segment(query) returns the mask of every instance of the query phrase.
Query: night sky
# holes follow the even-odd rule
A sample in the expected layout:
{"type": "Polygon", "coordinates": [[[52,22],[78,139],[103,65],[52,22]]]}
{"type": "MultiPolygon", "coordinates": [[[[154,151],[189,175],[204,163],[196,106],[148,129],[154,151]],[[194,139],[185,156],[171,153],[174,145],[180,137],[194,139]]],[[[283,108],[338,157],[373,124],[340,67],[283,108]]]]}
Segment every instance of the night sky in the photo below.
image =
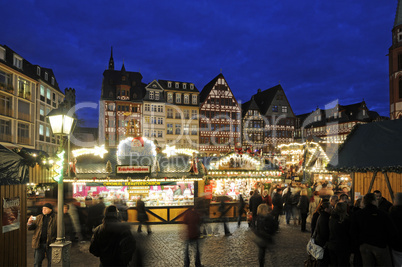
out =
{"type": "MultiPolygon", "coordinates": [[[[369,109],[374,110],[385,116],[389,115],[388,49],[391,45],[391,34],[398,0],[339,0],[333,1],[315,0],[273,0],[239,1],[228,0],[146,1],[90,1],[6,0],[2,5],[0,43],[8,46],[31,63],[53,69],[60,88],[63,92],[66,87],[76,88],[77,102],[99,102],[103,72],[107,68],[112,45],[114,52],[115,69],[120,70],[123,62],[127,71],[140,71],[143,76],[143,82],[148,83],[155,79],[161,79],[194,83],[200,91],[211,80],[222,71],[237,100],[243,102],[248,101],[258,88],[265,89],[281,84],[296,115],[312,111],[318,106],[323,109],[326,104],[338,99],[341,105],[351,104],[365,100],[369,109]]],[[[82,109],[78,114],[88,127],[97,127],[98,109],[82,109]]]]}

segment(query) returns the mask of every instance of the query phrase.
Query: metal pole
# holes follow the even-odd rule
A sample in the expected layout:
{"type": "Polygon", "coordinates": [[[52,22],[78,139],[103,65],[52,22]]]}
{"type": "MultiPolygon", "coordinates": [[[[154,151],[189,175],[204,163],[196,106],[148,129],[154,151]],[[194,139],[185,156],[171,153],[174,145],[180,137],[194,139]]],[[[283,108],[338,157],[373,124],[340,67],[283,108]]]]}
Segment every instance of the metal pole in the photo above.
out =
{"type": "Polygon", "coordinates": [[[70,135],[67,136],[68,142],[68,148],[67,153],[68,151],[68,157],[67,155],[68,159],[68,163],[67,165],[68,171],[68,176],[66,177],[70,178],[70,135]]]}
{"type": "MultiPolygon", "coordinates": [[[[64,169],[61,173],[61,174],[60,178],[58,182],[58,204],[57,223],[57,235],[56,242],[64,242],[63,215],[63,187],[64,169]]],[[[63,136],[60,136],[60,146],[61,152],[63,149],[63,136]]],[[[62,163],[64,166],[64,159],[63,157],[63,163],[62,163]]]]}

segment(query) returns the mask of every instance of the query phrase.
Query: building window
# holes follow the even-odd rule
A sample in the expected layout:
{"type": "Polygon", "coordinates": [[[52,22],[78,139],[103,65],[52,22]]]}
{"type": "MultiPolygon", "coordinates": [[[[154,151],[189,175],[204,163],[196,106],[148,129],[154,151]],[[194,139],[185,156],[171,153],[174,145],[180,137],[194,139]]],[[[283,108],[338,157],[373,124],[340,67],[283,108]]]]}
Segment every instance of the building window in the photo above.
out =
{"type": "Polygon", "coordinates": [[[177,119],[181,119],[181,111],[180,110],[176,110],[175,114],[175,118],[177,119]]]}
{"type": "Polygon", "coordinates": [[[181,94],[177,93],[179,94],[176,94],[176,103],[181,103],[181,94]]]}
{"type": "Polygon", "coordinates": [[[273,106],[272,109],[273,112],[278,112],[278,106],[273,106]]]}
{"type": "Polygon", "coordinates": [[[39,125],[39,135],[43,136],[44,134],[44,126],[43,125],[39,125]]]}
{"type": "Polygon", "coordinates": [[[6,136],[10,136],[11,134],[11,121],[1,120],[0,118],[0,138],[6,136]]]}
{"type": "Polygon", "coordinates": [[[197,95],[192,95],[192,104],[195,105],[197,104],[197,95]]]}
{"type": "Polygon", "coordinates": [[[158,120],[158,124],[161,125],[163,124],[163,118],[159,117],[158,120]]]}
{"type": "Polygon", "coordinates": [[[184,104],[189,104],[189,95],[184,95],[184,104]]]}
{"type": "Polygon", "coordinates": [[[39,66],[37,66],[37,75],[39,75],[40,77],[41,70],[39,66]]]}
{"type": "Polygon", "coordinates": [[[154,91],[149,91],[149,99],[153,100],[154,98],[154,91]]]}
{"type": "Polygon", "coordinates": [[[168,82],[168,88],[171,88],[172,87],[172,83],[170,82],[168,82]]]}
{"type": "Polygon", "coordinates": [[[169,108],[167,110],[167,118],[173,118],[173,109],[169,108]]]}
{"type": "Polygon", "coordinates": [[[179,83],[175,83],[175,88],[179,89],[177,88],[179,88],[179,83]]]}
{"type": "Polygon", "coordinates": [[[12,88],[11,75],[6,73],[2,71],[0,71],[0,87],[4,87],[2,88],[5,89],[9,87],[10,87],[11,90],[12,88]]]}
{"type": "Polygon", "coordinates": [[[45,72],[45,79],[47,82],[48,78],[48,74],[49,73],[45,72]]]}
{"type": "Polygon", "coordinates": [[[20,69],[22,69],[22,58],[18,57],[19,56],[14,55],[14,59],[13,64],[14,66],[20,69]]]}
{"type": "Polygon", "coordinates": [[[51,83],[54,87],[55,83],[55,80],[53,76],[51,79],[51,83]]]}
{"type": "Polygon", "coordinates": [[[18,79],[18,88],[19,96],[23,98],[26,93],[30,93],[30,83],[27,81],[23,79],[19,78],[18,79]]]}
{"type": "Polygon", "coordinates": [[[18,137],[27,138],[29,138],[29,125],[20,123],[18,123],[18,137]]]}
{"type": "Polygon", "coordinates": [[[192,114],[191,115],[192,119],[195,119],[196,120],[198,116],[197,115],[197,110],[192,110],[191,112],[192,114]]]}
{"type": "Polygon", "coordinates": [[[189,125],[185,125],[183,128],[183,135],[189,135],[189,125]]]}
{"type": "Polygon", "coordinates": [[[167,134],[173,134],[173,124],[167,124],[167,134]]]}
{"type": "Polygon", "coordinates": [[[5,60],[5,49],[2,47],[0,47],[0,58],[1,60],[5,60]]]}
{"type": "Polygon", "coordinates": [[[159,92],[155,92],[155,100],[159,100],[159,92]]]}
{"type": "Polygon", "coordinates": [[[163,136],[163,135],[162,131],[158,131],[158,138],[162,138],[163,136]]]}
{"type": "Polygon", "coordinates": [[[150,111],[150,104],[145,104],[144,107],[145,112],[146,111],[150,111]]]}
{"type": "Polygon", "coordinates": [[[144,131],[144,136],[147,137],[149,137],[149,131],[147,130],[144,131]]]}
{"type": "Polygon", "coordinates": [[[152,112],[156,112],[157,108],[157,105],[151,105],[151,108],[152,112]]]}
{"type": "Polygon", "coordinates": [[[186,85],[187,84],[183,83],[183,89],[186,89],[186,85]]]}
{"type": "Polygon", "coordinates": [[[157,112],[163,112],[163,106],[162,105],[158,105],[157,108],[157,112]]]}
{"type": "Polygon", "coordinates": [[[176,124],[175,127],[175,133],[176,135],[180,135],[181,133],[181,124],[176,124]]]}
{"type": "Polygon", "coordinates": [[[50,129],[47,125],[46,130],[46,137],[50,137],[50,129]]]}
{"type": "Polygon", "coordinates": [[[197,135],[197,126],[195,125],[191,125],[191,135],[197,135]]]}
{"type": "Polygon", "coordinates": [[[282,113],[287,113],[287,106],[282,106],[282,113]]]}
{"type": "Polygon", "coordinates": [[[185,119],[189,119],[190,118],[189,115],[189,110],[183,110],[184,117],[185,119]]]}
{"type": "Polygon", "coordinates": [[[190,84],[190,89],[193,90],[194,88],[194,84],[190,84]]]}
{"type": "Polygon", "coordinates": [[[167,98],[167,102],[169,103],[173,103],[173,93],[168,93],[167,98]]]}

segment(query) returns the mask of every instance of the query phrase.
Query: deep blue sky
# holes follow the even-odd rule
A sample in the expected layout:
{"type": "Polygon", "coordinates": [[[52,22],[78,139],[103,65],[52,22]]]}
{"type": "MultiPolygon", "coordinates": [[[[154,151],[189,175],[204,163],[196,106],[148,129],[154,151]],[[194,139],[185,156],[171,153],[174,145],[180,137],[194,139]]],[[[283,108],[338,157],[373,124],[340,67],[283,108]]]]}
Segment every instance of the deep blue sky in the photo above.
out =
{"type": "MultiPolygon", "coordinates": [[[[0,43],[7,45],[30,62],[45,67],[52,68],[61,89],[71,87],[76,89],[77,102],[90,101],[99,102],[103,70],[107,69],[111,45],[114,50],[115,69],[121,68],[123,60],[127,71],[141,71],[145,83],[158,79],[174,80],[194,83],[200,90],[221,71],[238,101],[246,102],[259,88],[266,89],[281,83],[296,115],[312,111],[318,106],[322,108],[328,103],[338,99],[342,105],[360,102],[364,97],[369,109],[378,111],[382,115],[389,117],[388,50],[391,44],[391,32],[396,12],[397,0],[338,0],[334,1],[314,0],[268,0],[246,1],[221,0],[151,1],[126,0],[102,1],[6,0],[2,5],[0,43]]],[[[86,109],[78,113],[85,120],[86,126],[97,126],[98,110],[86,109]]]]}

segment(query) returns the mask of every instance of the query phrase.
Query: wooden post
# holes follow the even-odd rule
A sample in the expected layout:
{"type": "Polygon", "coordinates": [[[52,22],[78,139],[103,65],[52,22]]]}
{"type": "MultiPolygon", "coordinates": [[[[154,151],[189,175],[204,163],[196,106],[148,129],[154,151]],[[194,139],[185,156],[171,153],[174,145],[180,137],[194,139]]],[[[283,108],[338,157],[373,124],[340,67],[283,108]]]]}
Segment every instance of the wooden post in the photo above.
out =
{"type": "Polygon", "coordinates": [[[354,203],[355,191],[356,186],[355,185],[355,173],[351,173],[352,185],[350,192],[350,195],[352,203],[354,203]]]}
{"type": "Polygon", "coordinates": [[[372,179],[370,183],[369,189],[368,189],[367,193],[370,193],[372,189],[374,182],[375,179],[377,174],[377,171],[375,171],[373,175],[372,179]]]}
{"type": "Polygon", "coordinates": [[[388,177],[387,172],[382,173],[384,174],[387,185],[392,201],[393,204],[394,202],[394,196],[392,188],[388,177]]]}

